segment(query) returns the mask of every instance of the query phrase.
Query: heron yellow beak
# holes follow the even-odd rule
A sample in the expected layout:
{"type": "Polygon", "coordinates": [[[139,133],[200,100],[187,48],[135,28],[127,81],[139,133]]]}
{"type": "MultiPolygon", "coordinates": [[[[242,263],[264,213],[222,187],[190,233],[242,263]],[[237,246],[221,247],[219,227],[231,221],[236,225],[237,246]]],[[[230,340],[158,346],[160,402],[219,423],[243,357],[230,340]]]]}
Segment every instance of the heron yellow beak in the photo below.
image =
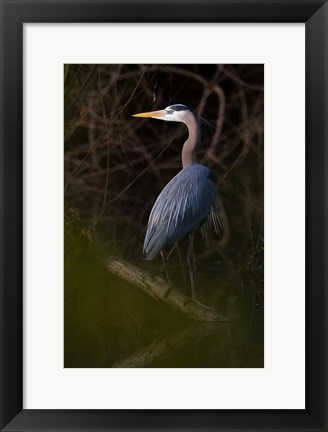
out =
{"type": "Polygon", "coordinates": [[[160,110],[158,111],[154,111],[150,112],[140,113],[132,115],[133,117],[150,118],[158,118],[165,117],[166,113],[166,111],[164,110],[160,110]]]}

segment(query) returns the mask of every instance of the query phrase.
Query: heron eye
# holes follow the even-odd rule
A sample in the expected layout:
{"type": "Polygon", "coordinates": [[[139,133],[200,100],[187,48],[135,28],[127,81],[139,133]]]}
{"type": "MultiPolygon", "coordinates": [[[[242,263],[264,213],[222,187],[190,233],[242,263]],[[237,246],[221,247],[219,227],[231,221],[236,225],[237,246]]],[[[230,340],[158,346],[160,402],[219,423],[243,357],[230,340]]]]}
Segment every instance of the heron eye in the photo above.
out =
{"type": "Polygon", "coordinates": [[[168,109],[170,110],[166,110],[167,114],[173,114],[174,110],[172,109],[168,109]]]}

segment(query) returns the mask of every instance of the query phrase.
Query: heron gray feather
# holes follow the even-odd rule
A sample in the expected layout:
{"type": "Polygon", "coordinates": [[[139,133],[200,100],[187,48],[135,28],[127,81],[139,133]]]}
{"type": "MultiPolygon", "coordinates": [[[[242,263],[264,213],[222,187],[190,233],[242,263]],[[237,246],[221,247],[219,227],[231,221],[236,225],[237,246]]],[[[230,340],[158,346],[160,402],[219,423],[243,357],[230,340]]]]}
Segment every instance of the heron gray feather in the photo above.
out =
{"type": "Polygon", "coordinates": [[[203,239],[207,239],[210,231],[214,230],[217,235],[221,235],[223,230],[223,221],[222,223],[220,204],[218,197],[217,198],[214,203],[211,207],[211,209],[204,222],[201,226],[200,229],[203,239]]]}
{"type": "Polygon", "coordinates": [[[210,215],[215,226],[219,226],[219,218],[216,216],[215,205],[217,194],[216,186],[211,177],[211,172],[207,167],[197,164],[192,164],[184,168],[167,184],[158,197],[154,205],[149,218],[147,232],[145,237],[143,254],[146,260],[151,260],[162,250],[167,246],[174,243],[182,238],[190,232],[195,232],[210,215]]]}

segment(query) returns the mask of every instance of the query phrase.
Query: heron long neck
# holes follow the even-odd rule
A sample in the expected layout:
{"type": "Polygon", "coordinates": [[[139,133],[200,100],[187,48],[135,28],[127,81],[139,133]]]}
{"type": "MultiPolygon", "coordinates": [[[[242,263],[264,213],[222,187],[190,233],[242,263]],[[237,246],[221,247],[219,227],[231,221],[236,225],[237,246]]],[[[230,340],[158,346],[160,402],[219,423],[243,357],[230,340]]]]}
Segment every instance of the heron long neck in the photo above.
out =
{"type": "Polygon", "coordinates": [[[182,164],[183,168],[189,165],[197,163],[196,158],[196,150],[197,146],[200,142],[200,126],[198,121],[196,117],[191,113],[189,114],[185,122],[189,132],[189,136],[186,142],[184,143],[182,151],[182,164]]]}

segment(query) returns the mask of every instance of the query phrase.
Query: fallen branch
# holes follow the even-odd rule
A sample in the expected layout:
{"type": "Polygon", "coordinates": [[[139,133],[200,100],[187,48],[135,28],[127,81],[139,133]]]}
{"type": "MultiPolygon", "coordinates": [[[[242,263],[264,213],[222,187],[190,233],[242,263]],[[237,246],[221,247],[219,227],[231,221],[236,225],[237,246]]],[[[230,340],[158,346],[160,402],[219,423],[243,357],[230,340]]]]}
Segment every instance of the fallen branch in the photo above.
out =
{"type": "Polygon", "coordinates": [[[122,279],[123,279],[140,288],[146,293],[156,299],[163,301],[177,311],[187,316],[193,320],[208,322],[228,321],[226,318],[218,314],[211,308],[193,300],[169,285],[166,281],[159,277],[154,276],[122,259],[112,256],[106,256],[102,255],[99,257],[109,272],[122,279]]]}

